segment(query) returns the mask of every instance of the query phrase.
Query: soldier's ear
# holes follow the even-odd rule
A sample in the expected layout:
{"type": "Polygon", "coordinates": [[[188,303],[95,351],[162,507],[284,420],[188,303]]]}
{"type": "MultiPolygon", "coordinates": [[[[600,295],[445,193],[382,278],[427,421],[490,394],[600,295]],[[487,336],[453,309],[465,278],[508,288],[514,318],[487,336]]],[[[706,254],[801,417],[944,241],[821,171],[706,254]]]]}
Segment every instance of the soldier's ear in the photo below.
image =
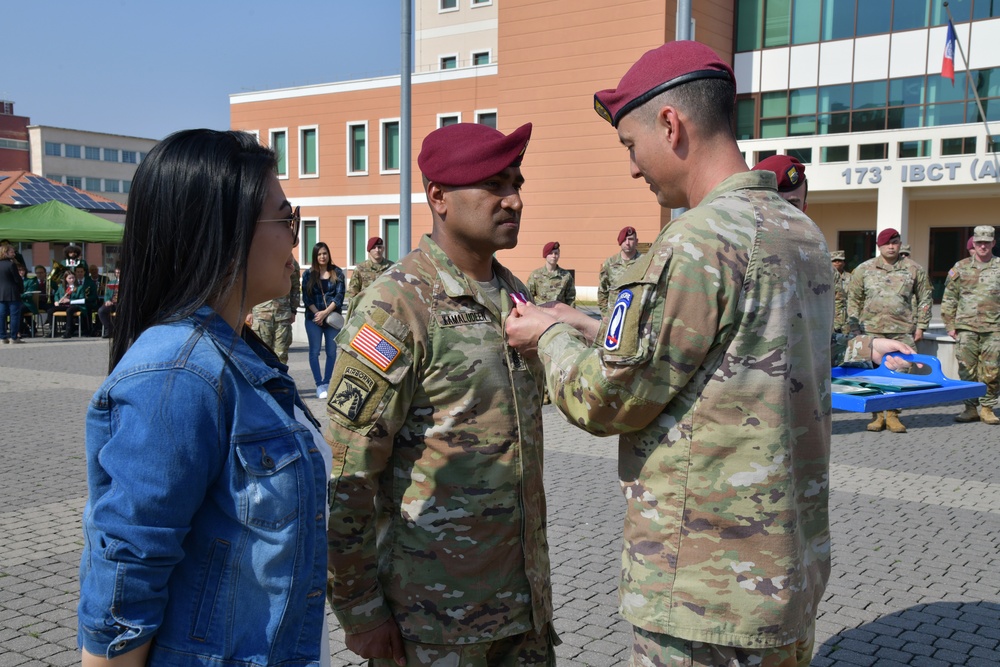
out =
{"type": "Polygon", "coordinates": [[[426,190],[427,200],[433,211],[443,218],[447,212],[447,205],[446,192],[444,188],[441,184],[432,181],[427,184],[426,190]]]}

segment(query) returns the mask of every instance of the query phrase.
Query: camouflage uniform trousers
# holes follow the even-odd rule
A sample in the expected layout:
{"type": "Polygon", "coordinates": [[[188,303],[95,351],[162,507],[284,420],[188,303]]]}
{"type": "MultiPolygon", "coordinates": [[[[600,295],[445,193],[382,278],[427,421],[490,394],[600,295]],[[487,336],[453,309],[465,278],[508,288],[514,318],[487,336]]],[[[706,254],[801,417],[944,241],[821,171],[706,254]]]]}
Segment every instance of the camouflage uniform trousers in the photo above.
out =
{"type": "MultiPolygon", "coordinates": [[[[552,667],[556,666],[555,644],[559,643],[549,625],[549,632],[539,633],[532,631],[503,638],[495,641],[461,645],[439,645],[403,641],[407,667],[552,667]]],[[[393,659],[373,659],[368,662],[373,667],[397,667],[393,659]]]]}
{"type": "Polygon", "coordinates": [[[633,627],[633,647],[629,667],[808,667],[812,659],[814,640],[814,629],[810,630],[808,636],[792,644],[764,649],[748,649],[686,640],[668,635],[656,633],[633,627]]]}
{"type": "Polygon", "coordinates": [[[997,405],[1000,392],[1000,331],[986,332],[976,332],[959,329],[956,355],[959,366],[959,376],[962,381],[981,382],[987,385],[986,395],[976,399],[965,400],[965,406],[974,408],[978,405],[992,407],[997,405]]]}
{"type": "Polygon", "coordinates": [[[269,320],[263,320],[255,318],[253,322],[252,329],[261,339],[267,345],[272,349],[283,364],[287,364],[288,356],[288,350],[292,341],[292,325],[291,321],[276,322],[269,320]]]}

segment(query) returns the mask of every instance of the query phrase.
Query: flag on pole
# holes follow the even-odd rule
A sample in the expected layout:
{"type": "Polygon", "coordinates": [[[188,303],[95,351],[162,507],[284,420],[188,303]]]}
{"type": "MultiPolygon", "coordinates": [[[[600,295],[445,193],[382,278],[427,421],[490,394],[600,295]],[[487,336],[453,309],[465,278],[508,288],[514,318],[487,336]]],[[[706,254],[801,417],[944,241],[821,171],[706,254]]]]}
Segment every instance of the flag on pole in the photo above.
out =
{"type": "Polygon", "coordinates": [[[945,44],[941,75],[944,77],[949,78],[954,86],[955,80],[955,75],[954,60],[957,37],[953,23],[949,19],[945,44]]]}

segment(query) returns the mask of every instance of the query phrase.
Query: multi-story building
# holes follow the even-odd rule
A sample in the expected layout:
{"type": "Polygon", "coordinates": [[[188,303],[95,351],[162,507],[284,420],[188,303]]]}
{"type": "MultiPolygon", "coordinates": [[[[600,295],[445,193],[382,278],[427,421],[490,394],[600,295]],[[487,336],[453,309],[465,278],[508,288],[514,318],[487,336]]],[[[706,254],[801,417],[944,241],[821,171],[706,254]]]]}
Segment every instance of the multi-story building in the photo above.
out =
{"type": "Polygon", "coordinates": [[[30,169],[29,142],[27,129],[31,118],[14,115],[14,103],[10,101],[0,100],[0,170],[8,170],[13,171],[26,170],[30,169]]]}
{"type": "Polygon", "coordinates": [[[50,179],[88,192],[100,193],[103,197],[126,204],[133,176],[141,161],[158,140],[30,124],[28,128],[31,158],[30,171],[50,179]]]}
{"type": "MultiPolygon", "coordinates": [[[[739,86],[737,133],[749,164],[776,152],[795,154],[807,164],[810,214],[824,231],[830,247],[846,249],[851,267],[872,255],[877,229],[899,227],[916,260],[927,266],[938,293],[948,267],[965,255],[964,244],[974,225],[997,223],[994,203],[1000,194],[1000,167],[990,135],[1000,135],[1000,49],[1000,0],[951,1],[960,46],[973,70],[968,75],[957,53],[955,84],[940,75],[947,18],[934,0],[706,0],[693,4],[692,35],[733,63],[739,86]],[[981,93],[983,112],[974,101],[972,86],[981,93]]],[[[416,165],[421,140],[430,130],[450,122],[489,122],[507,133],[527,121],[535,125],[525,162],[524,212],[519,247],[499,254],[502,262],[524,277],[541,263],[540,248],[549,239],[562,242],[562,265],[575,269],[581,298],[596,293],[598,266],[615,251],[618,228],[636,226],[641,241],[650,241],[669,218],[640,182],[629,178],[627,159],[612,128],[593,111],[593,92],[614,86],[632,61],[675,35],[676,3],[671,0],[634,0],[623,4],[592,0],[418,0],[415,16],[416,60],[412,94],[413,160],[413,240],[431,227],[416,165]]],[[[302,261],[317,238],[329,243],[337,262],[348,268],[364,258],[364,239],[377,233],[387,237],[391,257],[397,256],[399,203],[399,76],[231,95],[231,126],[255,133],[282,156],[281,176],[287,194],[304,211],[302,261]]]]}

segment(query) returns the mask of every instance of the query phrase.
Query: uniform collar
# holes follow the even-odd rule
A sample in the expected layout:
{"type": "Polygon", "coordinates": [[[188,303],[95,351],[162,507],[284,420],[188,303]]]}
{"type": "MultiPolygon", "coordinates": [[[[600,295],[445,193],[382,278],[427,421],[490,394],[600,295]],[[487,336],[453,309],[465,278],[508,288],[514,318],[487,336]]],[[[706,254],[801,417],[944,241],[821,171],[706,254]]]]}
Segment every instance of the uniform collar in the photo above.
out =
{"type": "Polygon", "coordinates": [[[749,189],[772,190],[777,194],[777,181],[774,173],[766,170],[739,172],[728,177],[721,182],[711,191],[705,197],[697,206],[705,204],[727,193],[741,189],[749,189]]]}
{"type": "Polygon", "coordinates": [[[493,274],[500,280],[501,302],[502,313],[494,312],[494,304],[483,296],[477,282],[462,272],[458,268],[447,256],[437,243],[433,241],[429,235],[424,235],[420,242],[419,247],[431,260],[437,268],[438,277],[446,294],[453,298],[464,296],[471,297],[496,315],[499,319],[509,311],[510,307],[507,296],[512,290],[515,283],[512,274],[494,259],[492,261],[493,274]]]}

